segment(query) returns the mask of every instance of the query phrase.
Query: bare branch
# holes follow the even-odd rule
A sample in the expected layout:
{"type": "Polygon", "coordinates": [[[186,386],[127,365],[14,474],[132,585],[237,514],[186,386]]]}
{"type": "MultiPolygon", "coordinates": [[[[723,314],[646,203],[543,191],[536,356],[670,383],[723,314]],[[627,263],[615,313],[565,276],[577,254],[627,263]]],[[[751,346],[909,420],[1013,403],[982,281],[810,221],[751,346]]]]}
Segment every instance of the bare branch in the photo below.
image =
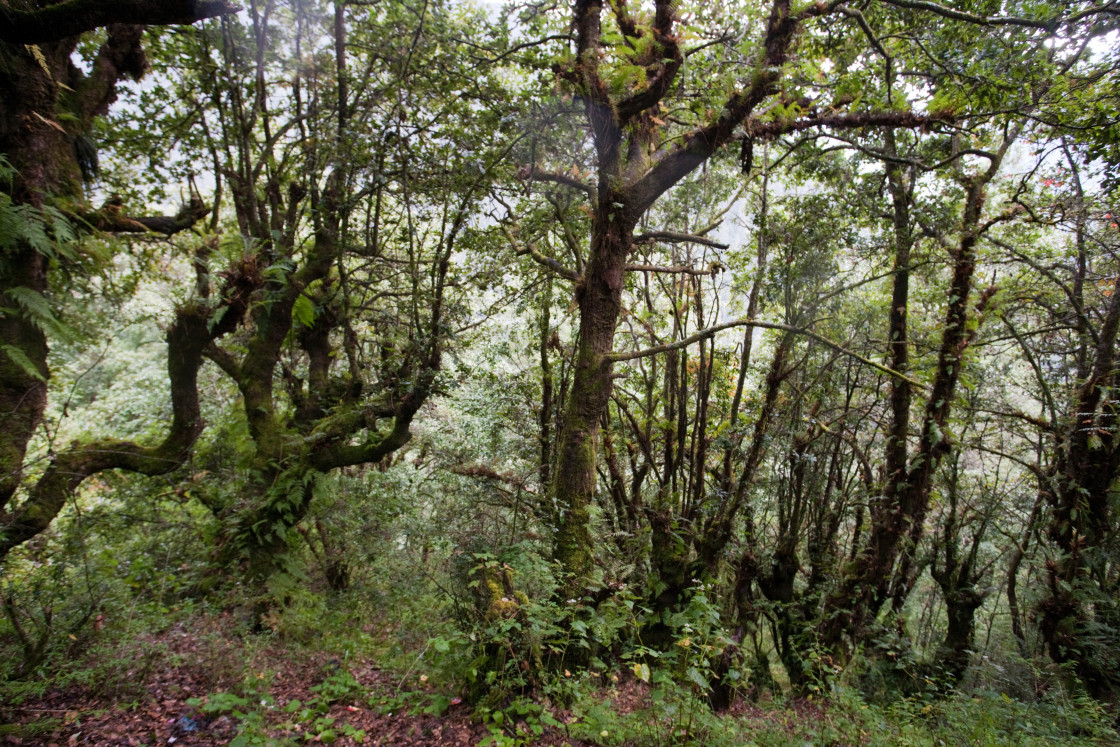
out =
{"type": "Polygon", "coordinates": [[[729,245],[698,235],[667,231],[653,231],[634,236],[633,243],[638,244],[658,242],[675,243],[692,243],[722,249],[727,249],[729,245]]]}
{"type": "Polygon", "coordinates": [[[613,353],[604,357],[610,362],[619,362],[632,360],[681,349],[704,339],[709,339],[719,332],[736,327],[749,327],[779,330],[808,337],[835,351],[848,356],[886,375],[903,380],[918,388],[927,389],[922,383],[888,367],[873,361],[809,329],[775,322],[768,322],[750,318],[742,318],[709,327],[681,340],[656,346],[643,350],[624,353],[613,353]]]}
{"type": "Polygon", "coordinates": [[[836,9],[841,13],[856,20],[865,36],[882,58],[889,62],[891,58],[882,45],[870,27],[864,15],[857,9],[851,8],[845,5],[841,5],[836,9]]]}
{"type": "Polygon", "coordinates": [[[671,274],[685,274],[697,276],[714,276],[719,272],[727,268],[720,263],[713,263],[707,268],[696,268],[688,266],[666,266],[644,265],[628,265],[623,269],[627,271],[648,272],[664,273],[671,274]]]}
{"type": "MultiPolygon", "coordinates": [[[[1011,16],[1002,16],[986,17],[945,7],[936,3],[923,0],[879,0],[885,4],[914,10],[927,11],[946,18],[982,26],[1013,26],[1050,31],[1054,30],[1063,20],[1060,15],[1056,15],[1047,20],[1037,20],[1011,16]]],[[[1097,6],[1077,15],[1077,19],[1099,12],[1111,12],[1107,6],[1097,6]]]]}
{"type": "Polygon", "coordinates": [[[594,186],[586,183],[574,177],[565,174],[543,170],[534,164],[523,168],[517,175],[521,180],[534,180],[551,182],[563,185],[586,193],[593,201],[597,201],[597,191],[594,186]]]}

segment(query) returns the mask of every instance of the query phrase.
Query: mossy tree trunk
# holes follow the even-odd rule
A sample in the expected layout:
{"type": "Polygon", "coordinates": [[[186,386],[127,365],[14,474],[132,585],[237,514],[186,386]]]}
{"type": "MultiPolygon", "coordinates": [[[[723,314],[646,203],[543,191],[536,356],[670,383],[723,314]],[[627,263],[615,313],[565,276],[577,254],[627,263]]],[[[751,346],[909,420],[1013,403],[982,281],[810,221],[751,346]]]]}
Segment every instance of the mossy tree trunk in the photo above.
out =
{"type": "Polygon", "coordinates": [[[223,524],[220,562],[239,561],[258,579],[279,568],[295,529],[308,514],[319,478],[341,468],[379,462],[410,442],[412,421],[434,390],[451,324],[447,297],[453,258],[471,218],[471,207],[486,191],[499,161],[495,153],[469,153],[470,168],[448,163],[426,128],[414,129],[397,95],[431,97],[417,106],[446,106],[445,95],[429,80],[415,86],[408,78],[430,64],[445,67],[456,97],[466,90],[484,101],[491,79],[470,68],[427,28],[448,20],[422,14],[407,31],[417,42],[404,67],[398,54],[400,27],[351,24],[348,15],[368,12],[339,1],[329,13],[301,4],[298,24],[260,13],[229,23],[225,34],[202,36],[192,48],[203,67],[217,56],[223,73],[201,82],[222,132],[201,132],[218,174],[229,185],[234,214],[251,250],[242,262],[254,268],[259,283],[247,289],[251,311],[227,344],[209,346],[205,353],[237,386],[251,441],[245,465],[249,483],[232,499],[215,491],[204,500],[223,524]],[[303,63],[274,62],[270,48],[282,37],[293,46],[319,43],[319,33],[332,34],[332,63],[305,80],[303,63]],[[244,96],[246,86],[264,90],[279,76],[286,90],[295,69],[291,98],[279,105],[267,96],[244,96]],[[258,147],[280,131],[300,134],[290,142],[278,139],[275,151],[258,147]],[[373,84],[382,74],[400,85],[373,84]],[[353,44],[348,34],[364,35],[353,44]]]}
{"type": "MultiPolygon", "coordinates": [[[[147,64],[140,42],[144,24],[188,24],[234,10],[223,0],[192,1],[134,0],[123,4],[101,0],[73,0],[63,3],[33,2],[3,9],[4,22],[0,29],[0,153],[16,171],[13,180],[3,186],[13,205],[31,208],[17,219],[48,224],[59,216],[74,218],[79,228],[172,234],[188,227],[207,211],[199,204],[178,218],[128,218],[115,205],[96,212],[84,207],[83,172],[93,167],[83,146],[96,117],[105,113],[116,98],[116,84],[124,77],[140,78],[147,64]],[[109,30],[86,75],[70,61],[83,34],[103,27],[109,30]],[[37,212],[48,206],[55,210],[54,219],[37,212]]],[[[200,308],[189,305],[180,310],[167,335],[174,419],[163,443],[153,448],[110,439],[74,444],[50,456],[48,468],[34,485],[25,485],[24,470],[28,444],[41,423],[47,402],[47,330],[52,320],[32,301],[49,299],[51,267],[69,262],[67,253],[22,239],[5,249],[0,265],[0,301],[9,310],[0,315],[0,480],[0,561],[15,547],[46,529],[77,486],[88,476],[109,468],[161,475],[181,464],[201,429],[195,384],[201,349],[212,337],[200,308]]]]}
{"type": "MultiPolygon", "coordinates": [[[[717,116],[682,137],[667,137],[657,113],[672,89],[685,60],[679,41],[675,4],[669,0],[658,0],[648,21],[631,15],[626,5],[611,5],[617,23],[627,36],[650,41],[632,63],[644,69],[645,85],[629,92],[615,91],[600,72],[600,63],[609,45],[602,34],[602,0],[576,0],[573,11],[576,58],[559,72],[584,102],[588,126],[596,151],[596,180],[594,186],[531,165],[525,175],[581,189],[589,195],[592,221],[588,256],[580,274],[562,267],[556,260],[522,249],[543,265],[576,283],[579,337],[571,388],[568,393],[551,492],[560,512],[553,553],[568,575],[567,594],[582,588],[593,567],[591,508],[597,489],[596,463],[599,432],[610,399],[614,361],[614,339],[619,317],[636,223],[664,192],[685,178],[728,142],[761,102],[774,94],[797,29],[808,18],[829,12],[825,6],[812,6],[794,15],[788,0],[773,1],[763,40],[763,49],[748,85],[730,96],[717,116]]],[[[678,237],[674,240],[707,241],[699,237],[678,237]]]]}
{"type": "MultiPolygon", "coordinates": [[[[1037,609],[1038,626],[1050,657],[1059,664],[1070,664],[1094,696],[1115,701],[1120,695],[1120,645],[1115,632],[1120,625],[1116,568],[1120,552],[1116,521],[1117,497],[1120,493],[1120,440],[1117,436],[1120,408],[1114,393],[1120,385],[1117,339],[1120,329],[1120,276],[1103,295],[1108,300],[1095,312],[1086,307],[1085,288],[1089,277],[1085,204],[1080,204],[1075,236],[1077,252],[1070,297],[1079,346],[1073,354],[1077,385],[1070,399],[1065,416],[1053,433],[1050,468],[1040,474],[1039,500],[1050,511],[1045,540],[1054,552],[1047,566],[1047,590],[1037,609]]],[[[1077,190],[1081,192],[1080,176],[1075,166],[1070,170],[1077,190]]]]}
{"type": "MultiPolygon", "coordinates": [[[[612,351],[620,311],[624,266],[629,253],[634,222],[619,208],[626,195],[611,193],[608,188],[602,195],[594,224],[590,257],[582,283],[577,290],[579,313],[579,339],[572,381],[564,414],[564,430],[557,452],[557,467],[553,482],[554,495],[562,513],[555,540],[555,557],[567,572],[580,582],[587,578],[592,566],[590,509],[597,487],[596,463],[600,425],[610,397],[612,386],[612,364],[607,355],[612,351]]],[[[608,149],[607,158],[617,158],[617,142],[613,154],[608,149]]]]}
{"type": "MultiPolygon", "coordinates": [[[[971,309],[977,244],[983,232],[999,221],[983,219],[987,185],[996,177],[1006,152],[1016,140],[1021,127],[1015,124],[1005,133],[998,149],[989,155],[987,168],[970,176],[958,170],[957,177],[965,191],[964,206],[958,229],[959,240],[951,249],[952,272],[936,366],[925,404],[917,447],[911,452],[906,440],[911,396],[909,383],[894,377],[891,398],[892,417],[886,446],[887,472],[880,500],[873,505],[868,538],[836,588],[826,596],[816,639],[842,662],[853,643],[864,641],[884,602],[893,594],[903,600],[915,578],[909,571],[924,530],[934,473],[942,458],[952,450],[950,420],[965,353],[974,338],[981,318],[996,288],[986,289],[971,309]]],[[[909,257],[911,224],[908,214],[914,183],[893,166],[887,168],[894,209],[896,270],[906,270],[902,261],[909,257]]],[[[907,367],[907,353],[898,342],[906,340],[908,272],[895,272],[890,325],[893,364],[907,367]]],[[[1014,208],[1001,218],[1005,219],[1017,214],[1014,208]]]]}
{"type": "Polygon", "coordinates": [[[966,509],[961,505],[960,466],[959,450],[948,467],[949,475],[944,491],[947,504],[942,520],[941,541],[934,544],[934,557],[930,567],[930,574],[941,590],[946,607],[947,626],[945,635],[936,654],[936,662],[948,685],[956,685],[963,677],[969,665],[974,647],[975,613],[983,604],[989,592],[980,584],[990,571],[989,567],[981,566],[979,555],[980,547],[994,508],[982,511],[979,522],[973,526],[966,553],[962,545],[966,509]]]}

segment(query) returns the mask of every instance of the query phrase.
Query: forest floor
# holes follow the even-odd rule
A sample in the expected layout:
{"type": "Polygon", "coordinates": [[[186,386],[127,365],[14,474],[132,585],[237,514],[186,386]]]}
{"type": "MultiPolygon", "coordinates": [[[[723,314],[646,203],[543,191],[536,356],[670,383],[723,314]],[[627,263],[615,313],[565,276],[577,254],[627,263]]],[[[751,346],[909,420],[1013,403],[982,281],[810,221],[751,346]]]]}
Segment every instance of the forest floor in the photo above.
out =
{"type": "MultiPolygon", "coordinates": [[[[0,747],[11,745],[230,745],[234,747],[279,747],[302,744],[526,747],[533,745],[660,747],[667,745],[783,747],[810,744],[880,746],[966,744],[1079,745],[1120,744],[1112,715],[1080,700],[1024,703],[992,690],[942,698],[904,698],[883,706],[869,703],[853,690],[839,691],[829,699],[774,698],[755,703],[741,697],[727,713],[714,715],[692,687],[653,676],[653,687],[626,670],[562,674],[565,707],[530,697],[487,711],[464,702],[461,679],[446,677],[425,631],[409,625],[358,622],[363,616],[349,617],[349,625],[305,615],[295,638],[276,629],[253,632],[227,612],[194,612],[164,615],[161,623],[135,621],[131,631],[100,630],[97,622],[30,675],[0,681],[0,747]]],[[[15,653],[5,644],[0,655],[15,653]]]]}
{"type": "MultiPolygon", "coordinates": [[[[188,701],[207,693],[207,685],[188,669],[170,669],[151,674],[143,697],[122,701],[119,697],[87,686],[52,691],[14,707],[0,706],[0,714],[21,733],[0,736],[0,745],[92,745],[117,747],[145,745],[215,746],[232,744],[243,725],[235,713],[210,716],[188,701]]],[[[309,702],[316,698],[312,688],[332,665],[320,656],[301,661],[285,660],[267,690],[270,697],[260,700],[265,717],[245,744],[332,743],[338,745],[429,745],[435,747],[474,747],[491,735],[490,729],[472,717],[470,707],[458,702],[441,715],[416,714],[403,707],[397,712],[367,705],[381,698],[388,703],[397,684],[396,679],[369,663],[350,668],[353,675],[369,691],[364,703],[334,703],[317,718],[331,719],[332,734],[315,733],[315,724],[300,724],[275,703],[309,702]]],[[[633,713],[649,705],[649,687],[640,681],[630,680],[601,694],[618,713],[633,713]]],[[[738,700],[726,717],[740,722],[753,720],[770,731],[789,716],[738,700]]],[[[519,744],[580,747],[595,744],[564,734],[564,727],[551,727],[519,744]]],[[[800,700],[792,708],[802,722],[827,717],[822,705],[800,700]]],[[[561,722],[575,718],[559,708],[554,713],[561,722]]],[[[791,731],[791,743],[798,741],[791,731]]]]}
{"type": "MultiPolygon", "coordinates": [[[[248,712],[250,708],[234,706],[229,714],[208,714],[190,700],[207,696],[210,690],[203,679],[186,667],[152,673],[143,696],[123,701],[114,694],[101,692],[95,687],[79,686],[53,691],[8,710],[14,724],[27,725],[26,736],[5,736],[0,745],[230,745],[242,726],[237,711],[248,712]]],[[[442,716],[420,715],[376,709],[357,701],[332,703],[323,713],[316,713],[313,721],[333,719],[330,725],[339,737],[333,743],[341,745],[358,744],[357,735],[341,736],[344,729],[364,732],[360,744],[385,745],[476,745],[489,733],[482,725],[472,722],[467,707],[452,707],[442,716]]],[[[275,704],[313,701],[312,687],[322,681],[328,662],[319,656],[302,660],[285,660],[270,680],[258,714],[254,744],[262,743],[263,734],[302,741],[312,725],[297,722],[275,704]]],[[[373,694],[391,692],[393,684],[374,665],[364,664],[350,668],[356,679],[373,694]]],[[[307,741],[323,743],[322,736],[311,733],[307,741]]]]}
{"type": "MultiPolygon", "coordinates": [[[[323,687],[343,666],[330,653],[276,641],[248,652],[236,636],[226,636],[219,621],[202,619],[203,630],[182,621],[162,633],[146,635],[116,650],[121,659],[92,669],[90,675],[62,687],[30,688],[15,705],[0,700],[0,745],[112,745],[276,745],[306,743],[332,743],[338,745],[425,745],[453,747],[476,746],[492,733],[458,697],[446,696],[437,712],[424,713],[424,704],[437,694],[424,692],[425,677],[403,675],[412,682],[411,692],[402,693],[402,674],[383,670],[374,660],[349,661],[345,668],[352,691],[344,694],[323,687]],[[230,695],[235,688],[245,696],[230,695]]],[[[568,713],[552,708],[561,726],[538,727],[542,733],[529,737],[527,724],[512,724],[508,730],[525,732],[525,743],[539,745],[590,745],[565,733],[564,722],[574,718],[568,713]]],[[[609,697],[620,712],[638,709],[649,693],[643,682],[631,681],[613,689],[609,697]]]]}
{"type": "MultiPolygon", "coordinates": [[[[328,653],[302,647],[290,648],[278,640],[247,653],[235,639],[217,635],[215,630],[193,630],[180,623],[161,633],[147,636],[122,649],[120,662],[102,662],[102,677],[26,693],[16,705],[0,702],[0,745],[112,745],[275,745],[328,742],[338,745],[420,745],[466,747],[486,743],[493,733],[459,698],[447,696],[448,705],[428,714],[423,706],[436,694],[423,692],[423,677],[382,670],[375,661],[350,661],[345,670],[361,688],[345,696],[323,687],[343,666],[328,653]],[[233,696],[226,690],[240,677],[243,696],[233,696]],[[402,694],[402,679],[421,684],[402,694]],[[246,693],[245,680],[256,681],[252,696],[246,693]]],[[[544,726],[530,717],[539,733],[530,733],[530,722],[506,724],[507,741],[496,744],[558,745],[628,744],[626,737],[588,743],[565,732],[576,717],[568,710],[550,707],[549,712],[559,725],[544,726]]],[[[650,686],[622,672],[594,696],[616,714],[634,714],[650,706],[650,686]]],[[[823,706],[803,700],[781,713],[739,701],[726,716],[740,722],[753,720],[771,731],[793,712],[803,722],[826,717],[823,706]]]]}
{"type": "MultiPolygon", "coordinates": [[[[490,733],[484,726],[472,720],[469,708],[458,702],[439,715],[411,714],[403,700],[396,711],[386,708],[399,694],[400,682],[371,661],[350,662],[347,669],[365,693],[329,699],[315,690],[341,665],[329,653],[272,643],[247,654],[234,637],[226,637],[217,630],[191,630],[181,623],[166,632],[145,637],[138,649],[160,652],[158,658],[140,654],[129,665],[122,661],[106,668],[109,681],[74,684],[32,695],[13,707],[0,704],[0,745],[229,745],[249,725],[252,736],[243,742],[248,745],[307,742],[346,745],[476,745],[490,733]],[[253,697],[229,696],[229,690],[247,691],[233,681],[248,678],[253,697]],[[226,699],[229,709],[214,710],[206,706],[215,702],[215,692],[226,699]],[[310,708],[284,709],[295,701],[310,708]]],[[[561,737],[554,744],[566,744],[561,737]]]]}

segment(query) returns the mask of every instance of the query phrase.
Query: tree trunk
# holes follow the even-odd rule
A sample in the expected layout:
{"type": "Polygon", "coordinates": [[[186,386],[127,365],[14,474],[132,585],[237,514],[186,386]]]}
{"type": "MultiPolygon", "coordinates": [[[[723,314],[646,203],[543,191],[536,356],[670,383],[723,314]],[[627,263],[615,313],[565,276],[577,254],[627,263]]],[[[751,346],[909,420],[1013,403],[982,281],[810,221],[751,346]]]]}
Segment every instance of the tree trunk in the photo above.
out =
{"type": "Polygon", "coordinates": [[[973,649],[976,611],[983,603],[984,596],[971,586],[943,590],[946,605],[947,623],[946,633],[937,653],[937,659],[949,684],[954,685],[961,680],[968,667],[973,649]]]}
{"type": "Polygon", "coordinates": [[[580,320],[578,346],[571,387],[569,391],[553,484],[554,497],[561,513],[554,542],[554,556],[572,580],[571,590],[576,590],[586,579],[592,567],[590,509],[596,487],[596,465],[599,431],[612,389],[612,363],[608,356],[613,351],[614,337],[620,313],[624,266],[631,247],[633,225],[615,213],[610,195],[605,208],[601,203],[593,225],[591,252],[582,283],[576,290],[580,320]]]}

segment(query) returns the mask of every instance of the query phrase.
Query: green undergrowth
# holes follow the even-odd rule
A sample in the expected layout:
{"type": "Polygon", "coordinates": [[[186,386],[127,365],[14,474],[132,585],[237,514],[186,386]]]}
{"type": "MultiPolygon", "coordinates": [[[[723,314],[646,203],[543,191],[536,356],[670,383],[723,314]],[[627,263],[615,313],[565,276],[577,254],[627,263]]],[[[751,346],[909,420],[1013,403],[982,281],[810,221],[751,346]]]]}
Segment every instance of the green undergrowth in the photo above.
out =
{"type": "Polygon", "coordinates": [[[342,721],[330,714],[331,705],[361,702],[363,687],[344,666],[334,665],[323,680],[310,688],[310,695],[304,700],[293,698],[281,703],[268,692],[251,695],[240,695],[223,691],[188,700],[188,704],[207,717],[229,715],[238,722],[238,733],[230,742],[231,747],[249,747],[253,745],[288,745],[302,742],[331,743],[343,737],[360,744],[367,737],[364,731],[342,721]]]}
{"type": "Polygon", "coordinates": [[[531,745],[544,738],[568,738],[598,745],[788,745],[792,744],[911,745],[1089,745],[1118,743],[1109,714],[1093,700],[1057,693],[1028,704],[997,692],[904,698],[888,704],[866,701],[855,689],[838,686],[814,699],[749,702],[742,696],[729,714],[714,714],[708,706],[704,686],[712,675],[705,662],[720,643],[702,595],[675,621],[677,642],[669,652],[651,652],[632,642],[624,651],[593,645],[596,636],[616,636],[633,610],[617,599],[601,613],[526,603],[524,614],[479,621],[473,630],[434,615],[420,628],[420,601],[396,607],[396,616],[374,616],[368,589],[323,596],[293,588],[285,590],[289,603],[268,608],[256,621],[242,608],[210,602],[166,607],[134,607],[128,620],[106,621],[102,629],[83,632],[87,655],[73,656],[75,649],[62,643],[32,674],[0,681],[0,699],[11,705],[33,701],[49,689],[100,686],[126,707],[140,699],[145,684],[163,670],[190,670],[208,689],[187,703],[205,717],[228,716],[239,725],[235,745],[277,745],[345,739],[362,744],[371,737],[331,716],[332,704],[433,718],[464,708],[489,729],[484,745],[531,745]],[[320,662],[303,698],[277,697],[274,686],[281,667],[284,659],[320,662]],[[497,668],[486,637],[521,635],[520,645],[541,648],[540,670],[527,673],[516,656],[497,668]],[[353,674],[361,666],[375,665],[381,673],[376,688],[353,674]],[[471,701],[472,683],[496,670],[483,694],[471,701]]]}
{"type": "Polygon", "coordinates": [[[617,709],[611,699],[592,694],[572,705],[575,718],[570,728],[572,736],[597,745],[751,745],[782,747],[789,745],[878,745],[887,746],[994,745],[1115,745],[1119,737],[1100,708],[1086,701],[1024,704],[998,694],[962,695],[932,703],[906,700],[886,708],[865,703],[855,693],[839,692],[827,699],[812,701],[773,701],[734,710],[731,715],[714,715],[696,694],[671,686],[652,688],[642,707],[624,712],[617,709]]]}
{"type": "MultiPolygon", "coordinates": [[[[944,745],[1113,745],[1120,741],[1107,713],[1091,700],[1074,698],[1023,703],[994,692],[927,700],[907,699],[885,707],[866,702],[855,691],[839,690],[827,697],[810,700],[773,699],[759,703],[739,704],[726,714],[714,714],[696,687],[680,685],[654,671],[651,686],[638,685],[624,672],[612,675],[574,677],[550,692],[512,698],[500,707],[484,706],[475,708],[475,717],[487,725],[491,734],[482,741],[483,746],[515,747],[564,738],[605,746],[658,747],[664,745],[731,747],[786,747],[790,745],[851,745],[937,747],[944,745]],[[618,679],[623,685],[603,685],[604,680],[618,679]]],[[[370,703],[385,712],[435,716],[445,712],[452,699],[446,694],[411,689],[370,703]]]]}
{"type": "MultiPolygon", "coordinates": [[[[392,556],[358,575],[346,591],[331,591],[306,574],[278,574],[263,588],[250,589],[235,582],[204,595],[193,595],[187,583],[154,595],[131,579],[149,571],[137,564],[79,595],[68,587],[11,583],[5,591],[26,633],[44,633],[42,656],[29,666],[8,620],[0,620],[0,710],[33,704],[50,691],[95,690],[123,710],[141,706],[156,680],[183,683],[178,696],[202,718],[228,717],[238,729],[230,744],[244,746],[375,741],[337,716],[341,706],[428,718],[469,716],[486,727],[485,747],[516,747],[567,738],[595,745],[1014,745],[1087,745],[1120,743],[1109,712],[1098,703],[1059,686],[1030,700],[1012,698],[993,688],[946,696],[936,688],[906,697],[874,697],[844,679],[814,688],[814,699],[787,699],[765,692],[757,703],[747,668],[718,672],[715,664],[728,643],[709,587],[698,583],[678,611],[652,618],[641,591],[606,583],[579,599],[558,599],[549,566],[515,555],[463,554],[450,557],[443,575],[392,556]],[[736,705],[725,715],[712,712],[707,693],[721,681],[737,691],[736,705]],[[646,645],[644,635],[656,622],[666,639],[660,646],[646,645]],[[302,680],[298,694],[289,686],[293,673],[302,680]]],[[[19,737],[57,724],[20,726],[19,737]]]]}

